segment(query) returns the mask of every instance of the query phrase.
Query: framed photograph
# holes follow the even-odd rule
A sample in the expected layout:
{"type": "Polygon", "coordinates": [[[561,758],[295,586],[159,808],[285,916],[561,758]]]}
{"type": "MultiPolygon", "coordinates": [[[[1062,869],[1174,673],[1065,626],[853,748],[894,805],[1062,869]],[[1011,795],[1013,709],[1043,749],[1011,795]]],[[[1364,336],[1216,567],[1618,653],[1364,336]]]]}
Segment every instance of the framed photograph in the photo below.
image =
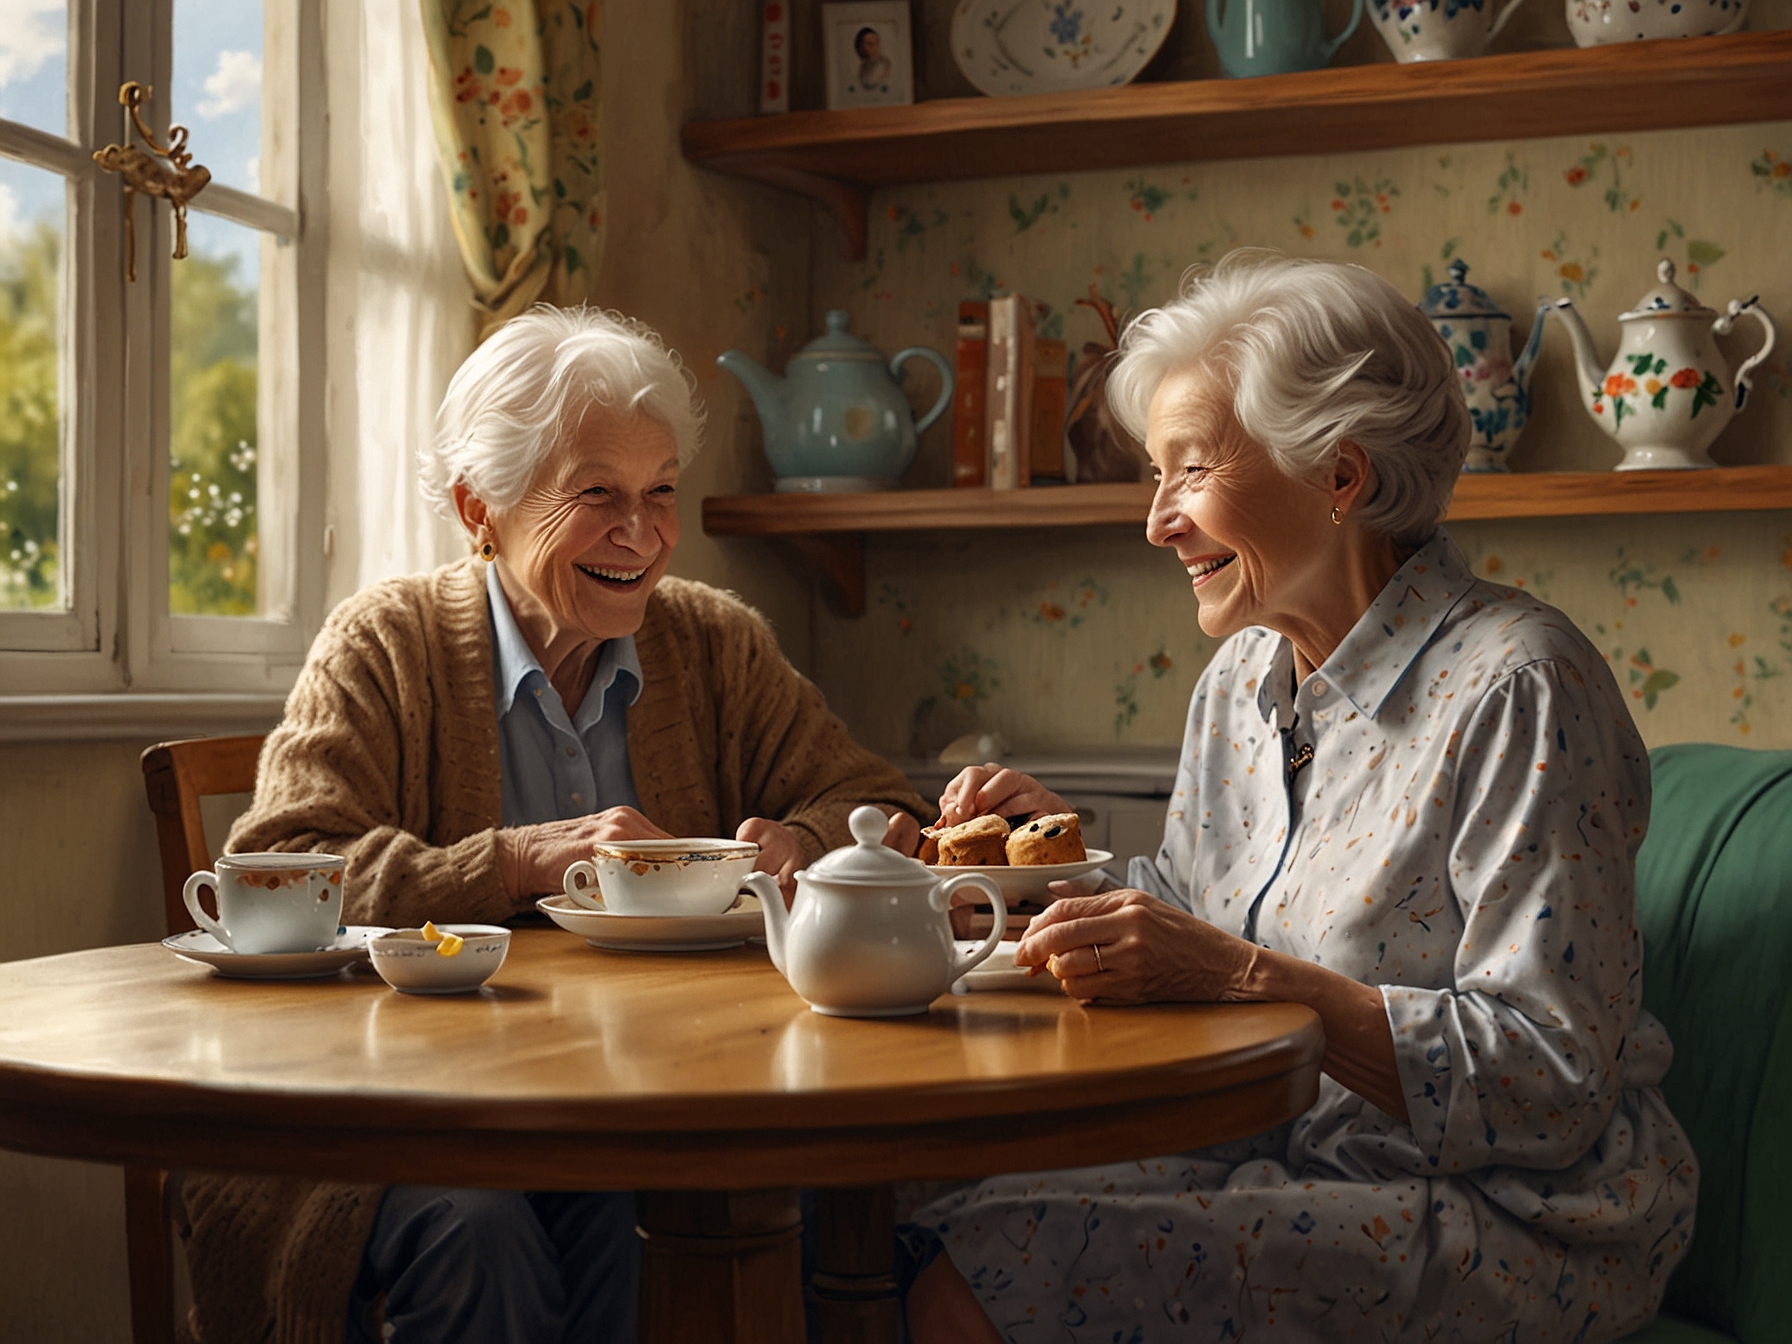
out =
{"type": "Polygon", "coordinates": [[[828,108],[832,109],[913,103],[912,44],[909,0],[849,0],[821,5],[828,108]]]}

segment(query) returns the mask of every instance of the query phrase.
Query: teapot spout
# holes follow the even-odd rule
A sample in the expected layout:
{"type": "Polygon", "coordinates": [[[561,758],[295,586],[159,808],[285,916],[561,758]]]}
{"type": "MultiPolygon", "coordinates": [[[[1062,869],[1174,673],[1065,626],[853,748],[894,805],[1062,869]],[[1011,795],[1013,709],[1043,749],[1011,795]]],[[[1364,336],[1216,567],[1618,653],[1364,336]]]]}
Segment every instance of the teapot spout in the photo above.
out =
{"type": "Polygon", "coordinates": [[[1556,306],[1553,301],[1545,299],[1539,303],[1532,328],[1526,343],[1514,362],[1511,376],[1522,398],[1528,398],[1529,382],[1535,360],[1539,352],[1544,331],[1549,316],[1556,306]]]}
{"type": "Polygon", "coordinates": [[[739,349],[729,349],[717,357],[718,366],[735,376],[747,389],[753,401],[768,439],[775,437],[784,417],[783,403],[786,380],[772,372],[739,349]]]}
{"type": "Polygon", "coordinates": [[[1591,411],[1604,379],[1604,369],[1584,322],[1570,299],[1565,297],[1555,302],[1555,313],[1570,335],[1575,362],[1580,395],[1584,405],[1591,411]]]}

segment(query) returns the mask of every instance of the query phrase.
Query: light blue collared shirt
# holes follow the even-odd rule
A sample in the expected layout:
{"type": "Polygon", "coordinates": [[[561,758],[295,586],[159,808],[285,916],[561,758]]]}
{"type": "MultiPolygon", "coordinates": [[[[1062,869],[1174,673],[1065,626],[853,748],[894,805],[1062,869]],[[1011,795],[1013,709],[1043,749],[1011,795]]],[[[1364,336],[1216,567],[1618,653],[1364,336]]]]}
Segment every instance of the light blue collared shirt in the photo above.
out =
{"type": "Polygon", "coordinates": [[[571,718],[519,628],[493,566],[488,566],[486,580],[494,649],[494,682],[502,778],[503,825],[511,827],[573,818],[624,805],[639,808],[627,746],[627,709],[640,696],[643,680],[633,635],[604,642],[593,679],[581,704],[571,718]]]}

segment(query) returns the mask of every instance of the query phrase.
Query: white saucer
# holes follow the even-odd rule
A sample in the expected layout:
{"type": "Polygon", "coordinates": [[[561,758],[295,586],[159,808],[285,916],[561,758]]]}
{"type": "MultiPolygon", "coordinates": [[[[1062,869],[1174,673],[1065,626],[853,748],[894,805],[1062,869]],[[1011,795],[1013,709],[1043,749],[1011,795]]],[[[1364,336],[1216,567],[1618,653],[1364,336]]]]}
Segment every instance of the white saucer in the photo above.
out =
{"type": "Polygon", "coordinates": [[[716,916],[632,916],[584,908],[563,894],[542,897],[535,905],[560,927],[581,936],[593,947],[622,951],[681,952],[724,950],[742,946],[747,939],[764,937],[764,913],[756,897],[742,894],[731,909],[716,916]]]}
{"type": "MultiPolygon", "coordinates": [[[[1034,976],[1014,964],[1014,953],[1018,945],[1017,939],[999,942],[988,959],[953,983],[952,993],[959,994],[975,991],[1008,990],[1040,990],[1059,993],[1059,981],[1047,972],[1034,976]]],[[[974,951],[981,943],[961,940],[954,944],[960,953],[974,951]]]]}
{"type": "MultiPolygon", "coordinates": [[[[930,866],[930,871],[941,878],[970,873],[984,874],[994,881],[1006,900],[1032,899],[1045,903],[1054,898],[1047,888],[1051,882],[1073,880],[1092,873],[1112,860],[1113,856],[1109,851],[1090,848],[1084,861],[1048,865],[930,866]]],[[[1086,884],[1092,892],[1100,879],[1095,879],[1086,884]]]]}
{"type": "Polygon", "coordinates": [[[329,947],[312,952],[245,954],[226,949],[210,932],[195,930],[165,938],[161,944],[185,960],[210,966],[219,975],[232,978],[259,979],[284,979],[317,978],[336,974],[345,966],[368,959],[367,941],[372,937],[392,931],[388,928],[376,926],[348,926],[340,930],[336,939],[329,947]]]}

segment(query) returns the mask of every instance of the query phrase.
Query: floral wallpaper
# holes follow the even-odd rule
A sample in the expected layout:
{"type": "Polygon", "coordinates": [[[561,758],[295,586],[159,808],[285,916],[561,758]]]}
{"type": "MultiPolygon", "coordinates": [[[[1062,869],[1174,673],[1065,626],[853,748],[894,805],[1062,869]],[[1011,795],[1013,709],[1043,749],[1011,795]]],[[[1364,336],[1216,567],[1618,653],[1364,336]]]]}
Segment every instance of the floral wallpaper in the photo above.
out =
{"type": "MultiPolygon", "coordinates": [[[[1513,317],[1514,347],[1525,339],[1540,299],[1574,298],[1606,360],[1617,350],[1617,317],[1652,286],[1662,256],[1712,308],[1753,295],[1792,332],[1792,280],[1782,239],[1792,235],[1792,123],[1716,128],[926,185],[876,194],[867,259],[846,262],[819,237],[812,288],[816,326],[827,307],[849,307],[856,330],[888,351],[921,342],[951,353],[958,301],[1012,289],[1042,303],[1042,332],[1080,346],[1099,335],[1094,314],[1074,304],[1093,287],[1133,311],[1170,298],[1185,268],[1244,245],[1363,263],[1416,299],[1459,257],[1513,317]]],[[[868,614],[852,621],[817,611],[813,665],[817,680],[858,733],[887,753],[929,749],[955,730],[994,730],[1024,749],[1178,742],[1189,690],[1212,651],[1180,568],[1129,528],[872,538],[867,552],[868,614]]],[[[1452,528],[1482,575],[1531,589],[1567,612],[1607,657],[1650,744],[1698,739],[1792,748],[1792,511],[1481,522],[1452,528]]],[[[1546,330],[1532,385],[1534,417],[1511,456],[1517,471],[1610,469],[1620,452],[1580,403],[1567,331],[1546,330]]],[[[1792,462],[1792,351],[1783,346],[1757,373],[1755,393],[1711,450],[1720,463],[1792,462]]],[[[948,480],[949,427],[928,433],[906,485],[940,487],[948,480]]],[[[1608,398],[1662,397],[1679,386],[1677,369],[1623,369],[1608,398]]],[[[1752,323],[1719,342],[1735,366],[1760,343],[1752,323]]],[[[935,390],[915,379],[918,405],[935,390]]]]}

